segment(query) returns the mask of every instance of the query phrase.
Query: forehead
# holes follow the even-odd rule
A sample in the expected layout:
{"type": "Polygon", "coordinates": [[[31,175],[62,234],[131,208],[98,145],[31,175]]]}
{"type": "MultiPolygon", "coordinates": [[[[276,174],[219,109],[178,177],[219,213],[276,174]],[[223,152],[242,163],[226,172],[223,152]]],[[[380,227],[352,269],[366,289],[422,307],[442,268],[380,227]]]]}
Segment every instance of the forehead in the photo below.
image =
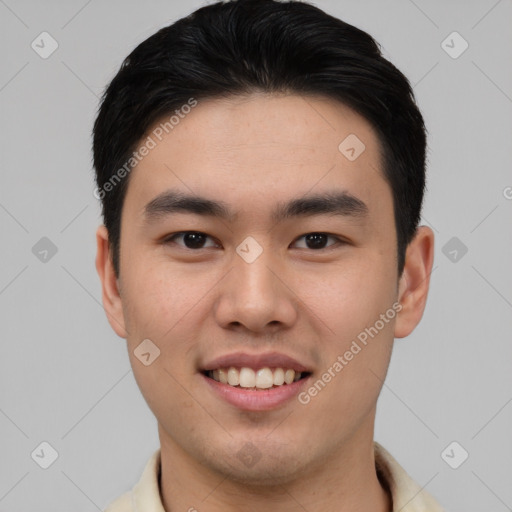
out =
{"type": "Polygon", "coordinates": [[[371,125],[362,117],[341,103],[324,97],[255,93],[249,95],[199,101],[197,106],[166,124],[170,116],[166,116],[153,125],[141,142],[151,139],[151,149],[132,170],[126,200],[127,204],[136,199],[141,214],[143,206],[166,189],[175,188],[198,195],[229,198],[234,196],[248,206],[266,198],[276,201],[310,191],[325,193],[331,187],[342,188],[356,195],[371,195],[371,189],[387,187],[381,169],[381,154],[379,141],[371,125]]]}

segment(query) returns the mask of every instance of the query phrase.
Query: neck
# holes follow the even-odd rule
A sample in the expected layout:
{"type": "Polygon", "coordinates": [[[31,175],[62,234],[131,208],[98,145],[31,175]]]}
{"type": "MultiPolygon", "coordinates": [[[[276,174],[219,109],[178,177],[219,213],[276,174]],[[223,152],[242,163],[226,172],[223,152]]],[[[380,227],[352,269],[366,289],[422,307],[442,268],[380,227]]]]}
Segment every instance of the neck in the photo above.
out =
{"type": "Polygon", "coordinates": [[[391,498],[378,480],[375,463],[372,426],[369,432],[358,433],[359,440],[353,438],[326,459],[299,475],[272,485],[252,485],[245,482],[236,481],[229,475],[219,473],[204,463],[200,463],[183,450],[159,427],[161,446],[161,467],[160,486],[162,501],[166,512],[185,511],[231,512],[245,509],[250,502],[252,512],[264,512],[271,510],[278,512],[296,512],[300,510],[331,512],[392,512],[391,498]]]}

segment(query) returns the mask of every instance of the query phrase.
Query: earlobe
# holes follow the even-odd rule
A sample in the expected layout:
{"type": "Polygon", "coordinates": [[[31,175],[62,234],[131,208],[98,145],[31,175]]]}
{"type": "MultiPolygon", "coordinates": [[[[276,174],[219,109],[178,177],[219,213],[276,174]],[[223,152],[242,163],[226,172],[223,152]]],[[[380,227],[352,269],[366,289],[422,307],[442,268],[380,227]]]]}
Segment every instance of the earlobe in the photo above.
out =
{"type": "Polygon", "coordinates": [[[402,338],[407,336],[411,333],[421,320],[425,307],[428,294],[433,262],[434,242],[434,233],[428,226],[421,226],[407,248],[405,264],[403,272],[399,282],[399,292],[398,299],[402,307],[396,321],[394,334],[396,338],[402,338]]]}
{"type": "Polygon", "coordinates": [[[96,234],[97,248],[96,263],[96,268],[101,281],[102,289],[102,298],[103,306],[109,322],[114,331],[122,338],[126,338],[127,334],[118,283],[113,267],[108,238],[108,231],[104,225],[100,225],[97,230],[96,234]]]}

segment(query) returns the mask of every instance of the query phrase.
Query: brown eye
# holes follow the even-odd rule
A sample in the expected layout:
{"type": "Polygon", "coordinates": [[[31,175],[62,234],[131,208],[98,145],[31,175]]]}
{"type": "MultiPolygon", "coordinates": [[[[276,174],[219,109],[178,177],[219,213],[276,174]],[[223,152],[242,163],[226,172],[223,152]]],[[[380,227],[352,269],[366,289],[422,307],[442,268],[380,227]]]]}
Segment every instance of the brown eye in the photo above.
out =
{"type": "Polygon", "coordinates": [[[343,243],[340,239],[334,236],[324,233],[309,233],[301,236],[298,240],[305,239],[305,247],[299,247],[315,250],[320,250],[331,247],[337,243],[343,243]],[[333,239],[335,242],[334,244],[326,245],[329,238],[333,239]]]}
{"type": "Polygon", "coordinates": [[[183,232],[177,233],[166,239],[164,243],[175,243],[175,239],[182,239],[183,243],[179,243],[177,244],[185,247],[185,248],[194,250],[201,249],[209,247],[215,247],[215,244],[209,246],[205,246],[206,239],[211,239],[211,237],[201,232],[192,231],[183,232]]]}

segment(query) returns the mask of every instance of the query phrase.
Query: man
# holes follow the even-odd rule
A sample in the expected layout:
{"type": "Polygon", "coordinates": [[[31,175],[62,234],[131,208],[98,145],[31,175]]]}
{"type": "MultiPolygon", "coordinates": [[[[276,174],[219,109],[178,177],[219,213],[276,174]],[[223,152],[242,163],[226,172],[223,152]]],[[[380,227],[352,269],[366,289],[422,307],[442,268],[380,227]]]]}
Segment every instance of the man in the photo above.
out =
{"type": "Polygon", "coordinates": [[[108,507],[108,512],[255,511],[420,512],[442,510],[435,500],[415,483],[384,448],[373,440],[376,404],[387,370],[395,337],[406,337],[420,321],[426,302],[433,257],[433,231],[418,225],[425,183],[425,128],[407,79],[382,56],[372,37],[308,4],[267,0],[241,0],[209,5],[153,35],[134,50],[106,90],[94,128],[94,164],[105,224],[98,228],[96,266],[102,283],[103,303],[112,329],[127,341],[133,372],[143,395],[157,420],[161,448],[152,455],[138,484],[108,507]]]}

